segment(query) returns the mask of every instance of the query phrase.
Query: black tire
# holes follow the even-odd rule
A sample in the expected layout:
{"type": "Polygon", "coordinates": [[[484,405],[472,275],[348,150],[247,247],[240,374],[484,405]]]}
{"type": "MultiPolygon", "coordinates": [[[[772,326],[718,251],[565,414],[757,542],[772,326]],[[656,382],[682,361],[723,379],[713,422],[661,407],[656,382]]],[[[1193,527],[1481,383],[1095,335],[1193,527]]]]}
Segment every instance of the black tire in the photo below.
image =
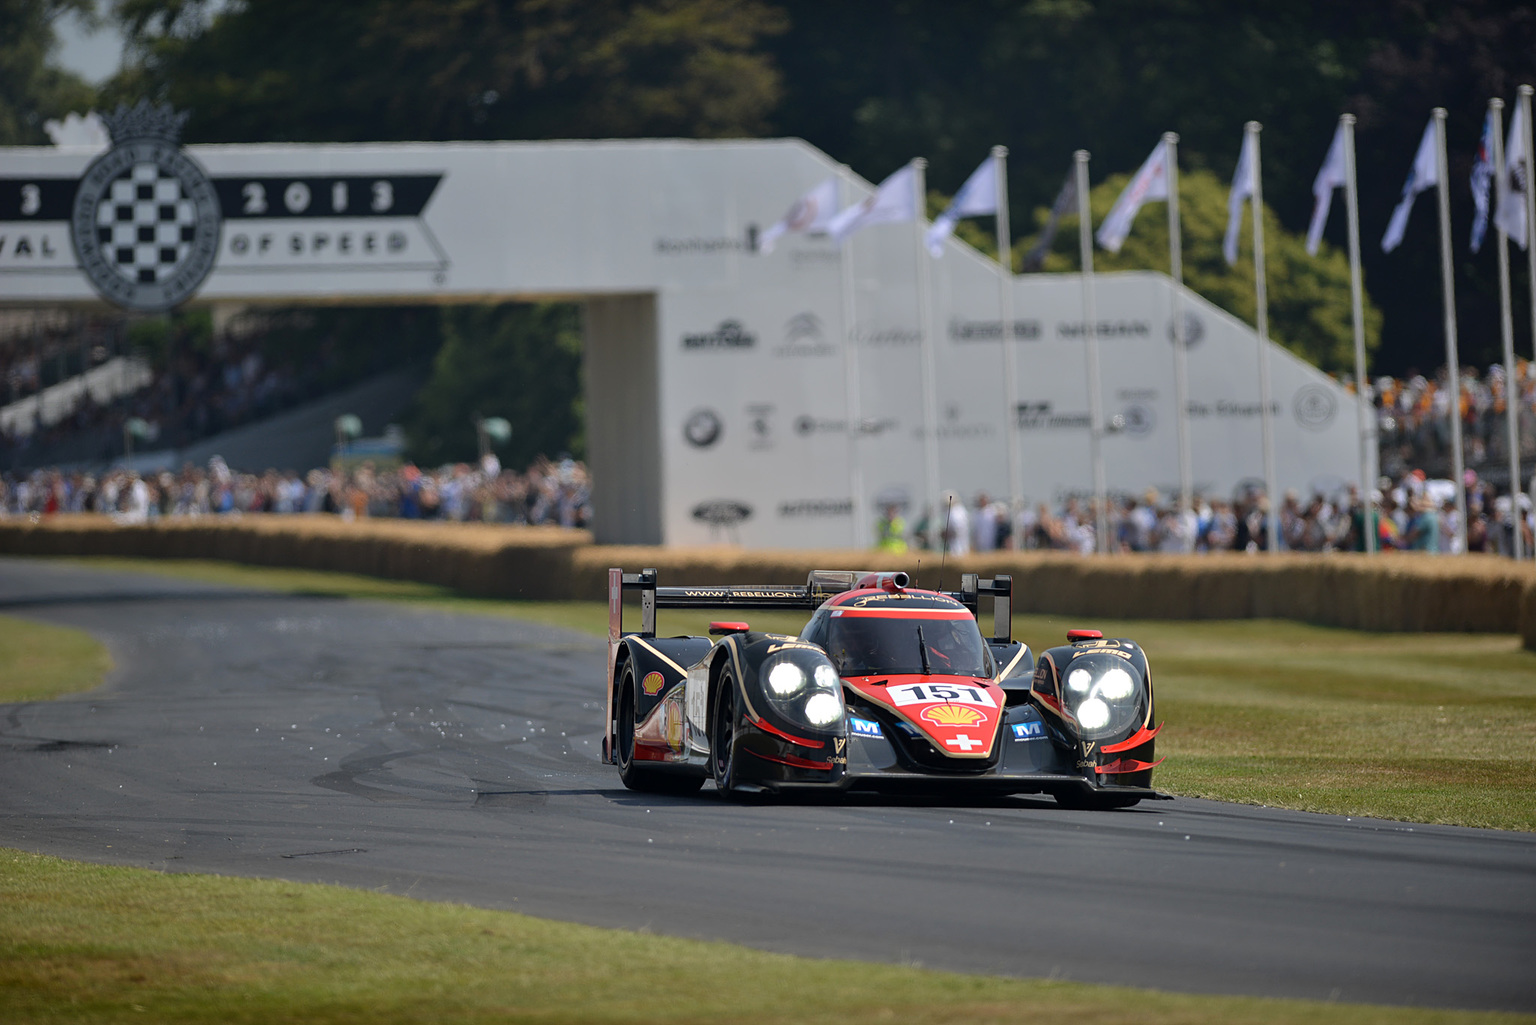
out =
{"type": "Polygon", "coordinates": [[[626,664],[622,680],[615,741],[621,780],[627,788],[639,792],[666,794],[688,794],[698,791],[705,780],[703,776],[650,768],[637,764],[633,758],[635,725],[635,684],[632,664],[626,664]]]}
{"type": "Polygon", "coordinates": [[[1108,794],[1090,789],[1085,786],[1056,791],[1053,795],[1057,803],[1062,807],[1075,810],[1108,810],[1128,808],[1138,804],[1143,799],[1139,796],[1108,794]]]}
{"type": "Polygon", "coordinates": [[[734,740],[740,718],[738,691],[730,667],[725,667],[720,674],[709,735],[713,776],[717,789],[730,797],[739,780],[734,740]]]}

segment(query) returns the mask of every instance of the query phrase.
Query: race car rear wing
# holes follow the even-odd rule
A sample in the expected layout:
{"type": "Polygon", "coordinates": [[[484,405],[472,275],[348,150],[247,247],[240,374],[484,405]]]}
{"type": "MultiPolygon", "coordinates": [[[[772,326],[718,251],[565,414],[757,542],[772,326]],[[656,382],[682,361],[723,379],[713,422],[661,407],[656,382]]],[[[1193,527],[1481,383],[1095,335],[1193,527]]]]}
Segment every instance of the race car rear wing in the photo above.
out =
{"type": "MultiPolygon", "coordinates": [[[[854,589],[857,581],[872,574],[860,571],[812,570],[805,585],[742,585],[659,587],[656,569],[645,569],[637,574],[627,574],[617,567],[609,569],[609,645],[616,645],[623,635],[623,592],[640,592],[641,616],[640,637],[655,637],[657,608],[749,610],[753,609],[798,610],[812,612],[833,596],[854,589]]],[[[993,644],[1011,644],[1012,576],[999,575],[987,580],[974,573],[962,573],[960,590],[940,592],[964,605],[974,615],[978,615],[981,596],[993,597],[994,633],[993,644]]]]}

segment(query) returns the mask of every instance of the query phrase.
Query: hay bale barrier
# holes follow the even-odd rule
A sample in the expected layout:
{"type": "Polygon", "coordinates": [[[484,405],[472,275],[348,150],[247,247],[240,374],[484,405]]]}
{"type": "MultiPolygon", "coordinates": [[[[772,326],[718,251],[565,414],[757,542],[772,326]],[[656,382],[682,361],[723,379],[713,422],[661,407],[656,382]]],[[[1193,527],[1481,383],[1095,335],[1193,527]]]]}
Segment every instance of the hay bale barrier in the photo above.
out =
{"type": "MultiPolygon", "coordinates": [[[[730,547],[671,548],[594,545],[590,533],[554,528],[368,519],[351,522],[324,515],[256,516],[163,520],[128,526],[95,515],[0,521],[0,554],[210,559],[260,565],[338,571],[440,585],[483,597],[548,600],[603,599],[608,567],[657,568],[664,584],[801,583],[812,568],[905,569],[926,587],[939,584],[939,553],[911,552],[891,557],[868,551],[752,550],[730,547]]],[[[1001,552],[944,560],[945,586],[956,586],[961,572],[1014,574],[1017,611],[1089,617],[1175,619],[1278,618],[1382,632],[1468,632],[1519,633],[1526,647],[1536,651],[1536,566],[1488,556],[1434,557],[1411,555],[1289,554],[1274,558],[1239,554],[1151,555],[1106,559],[1042,552],[1001,552]]]]}

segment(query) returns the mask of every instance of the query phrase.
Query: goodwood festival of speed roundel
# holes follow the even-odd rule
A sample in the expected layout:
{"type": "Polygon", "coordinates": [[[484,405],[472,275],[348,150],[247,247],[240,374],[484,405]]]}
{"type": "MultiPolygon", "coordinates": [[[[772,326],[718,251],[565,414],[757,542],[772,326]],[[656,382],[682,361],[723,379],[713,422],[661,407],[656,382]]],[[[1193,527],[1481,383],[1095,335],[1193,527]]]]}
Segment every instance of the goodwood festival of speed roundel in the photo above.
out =
{"type": "Polygon", "coordinates": [[[200,165],[182,151],[176,141],[182,117],[144,105],[106,118],[115,145],[90,163],[81,179],[72,211],[71,236],[79,263],[90,282],[107,301],[135,310],[155,313],[175,307],[193,296],[214,266],[220,240],[221,210],[214,186],[200,165]]]}

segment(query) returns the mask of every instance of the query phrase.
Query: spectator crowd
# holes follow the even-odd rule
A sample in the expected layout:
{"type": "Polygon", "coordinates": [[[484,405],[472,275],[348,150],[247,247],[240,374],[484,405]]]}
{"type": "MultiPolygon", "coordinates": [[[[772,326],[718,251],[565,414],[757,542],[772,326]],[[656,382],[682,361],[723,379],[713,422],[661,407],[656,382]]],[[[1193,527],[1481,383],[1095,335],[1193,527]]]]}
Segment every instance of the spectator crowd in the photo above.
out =
{"type": "MultiPolygon", "coordinates": [[[[1383,377],[1374,381],[1373,398],[1376,409],[1381,471],[1397,478],[1417,467],[1429,466],[1448,471],[1451,449],[1449,376],[1443,367],[1432,379],[1416,373],[1402,379],[1383,377]]],[[[1511,397],[1516,401],[1519,447],[1525,459],[1536,454],[1536,365],[1522,359],[1517,362],[1514,386],[1510,388],[1504,365],[1495,364],[1482,371],[1470,366],[1462,369],[1457,407],[1462,427],[1464,464],[1473,467],[1507,464],[1509,454],[1506,409],[1511,397]]]]}
{"type": "Polygon", "coordinates": [[[316,467],[303,474],[293,471],[235,472],[216,456],[205,468],[186,465],[180,471],[139,474],[125,469],[98,474],[43,469],[24,475],[0,474],[0,517],[26,517],[88,512],[110,514],[125,522],[142,522],[161,517],[192,517],[212,515],[330,513],[346,518],[379,517],[586,527],[591,521],[590,481],[584,464],[566,457],[554,462],[542,457],[524,472],[503,470],[493,455],[476,464],[457,463],[426,471],[408,463],[396,469],[378,469],[369,461],[350,471],[316,467]]]}
{"type": "MultiPolygon", "coordinates": [[[[1277,536],[1281,550],[1306,552],[1365,551],[1367,530],[1374,528],[1379,551],[1460,552],[1454,484],[1413,469],[1395,482],[1383,477],[1368,506],[1354,486],[1333,494],[1286,492],[1279,508],[1277,536]]],[[[1054,508],[1044,503],[1015,509],[982,493],[969,503],[953,493],[937,519],[926,509],[907,536],[898,508],[888,507],[876,529],[883,548],[896,550],[945,544],[954,555],[1003,549],[1052,550],[1089,554],[1098,550],[1097,506],[1092,498],[1070,497],[1054,508]]],[[[1232,499],[1198,495],[1192,509],[1180,511],[1177,501],[1150,490],[1142,495],[1110,498],[1105,515],[1108,551],[1120,553],[1165,552],[1265,551],[1268,547],[1268,498],[1259,490],[1247,490],[1232,499]]],[[[1514,498],[1468,472],[1466,551],[1513,556],[1515,530],[1521,530],[1522,551],[1528,559],[1536,548],[1536,519],[1532,513],[1532,495],[1521,493],[1514,498]]]]}

